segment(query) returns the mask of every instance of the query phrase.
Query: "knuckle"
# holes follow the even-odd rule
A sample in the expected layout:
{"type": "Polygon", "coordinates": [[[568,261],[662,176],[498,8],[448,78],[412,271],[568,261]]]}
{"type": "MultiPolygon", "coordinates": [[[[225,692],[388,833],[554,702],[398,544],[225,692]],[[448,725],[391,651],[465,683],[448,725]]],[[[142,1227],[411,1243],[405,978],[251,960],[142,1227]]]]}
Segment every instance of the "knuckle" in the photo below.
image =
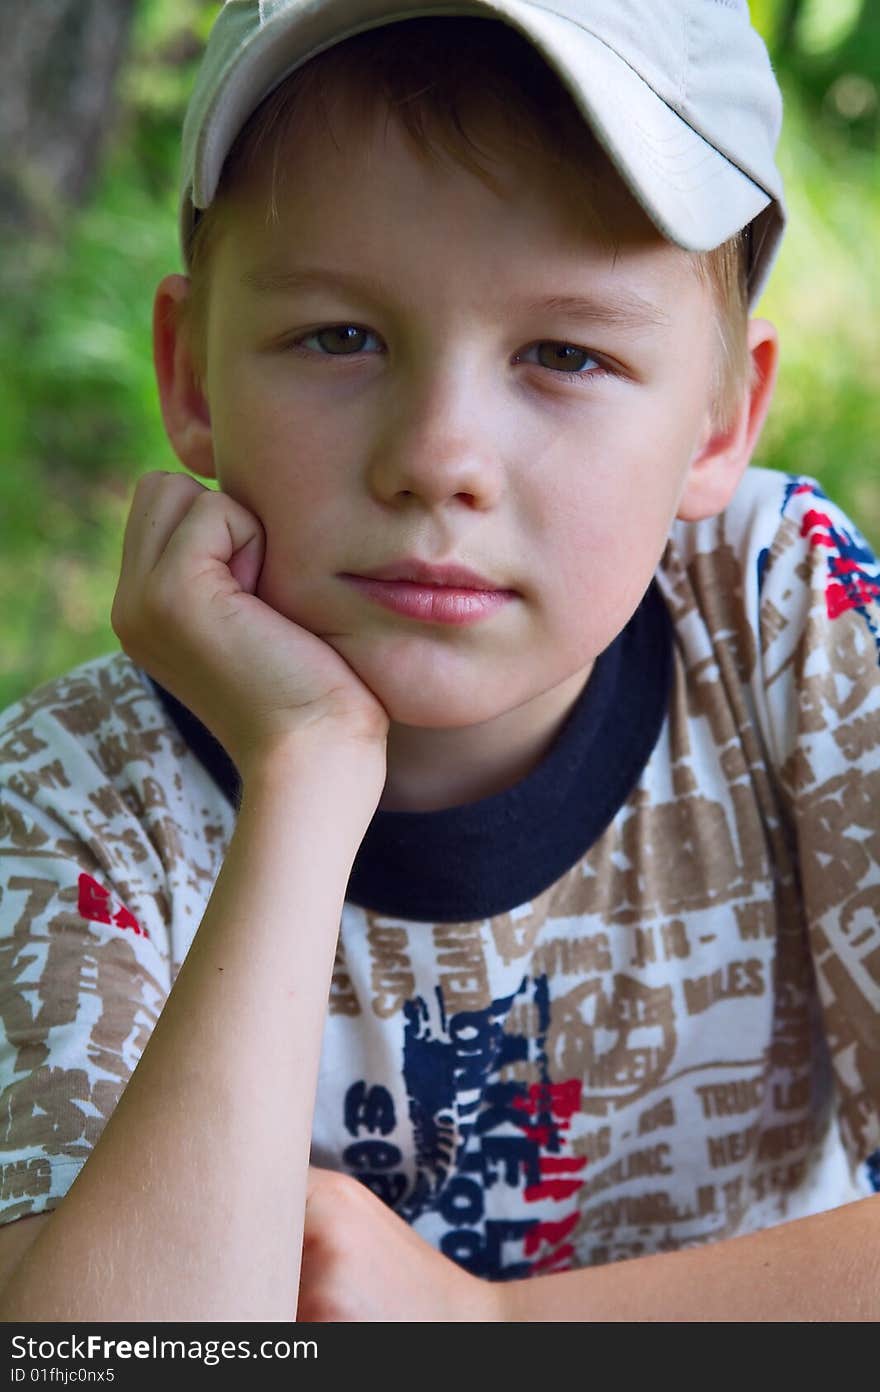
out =
{"type": "Polygon", "coordinates": [[[203,508],[209,508],[214,506],[214,500],[218,495],[215,490],[210,489],[194,480],[190,479],[189,482],[194,486],[189,490],[192,494],[194,499],[194,506],[199,506],[203,508]]]}
{"type": "Polygon", "coordinates": [[[251,520],[259,525],[259,519],[243,504],[229,494],[216,490],[208,490],[208,496],[212,502],[225,513],[237,519],[244,520],[251,520]]]}
{"type": "Polygon", "coordinates": [[[351,1176],[340,1172],[322,1170],[316,1179],[309,1201],[309,1212],[317,1223],[325,1248],[337,1249],[348,1228],[352,1216],[359,1206],[360,1196],[358,1192],[363,1186],[351,1176]]]}
{"type": "Polygon", "coordinates": [[[188,474],[177,471],[153,470],[139,476],[136,487],[136,492],[152,494],[157,491],[164,491],[168,490],[181,493],[195,493],[205,491],[204,487],[188,474]]]}
{"type": "Polygon", "coordinates": [[[210,496],[210,491],[197,481],[189,476],[182,474],[169,475],[166,481],[166,486],[173,495],[189,501],[190,507],[198,506],[205,496],[210,496]]]}
{"type": "Polygon", "coordinates": [[[336,1171],[326,1173],[323,1182],[324,1191],[323,1197],[331,1212],[342,1210],[348,1213],[352,1213],[361,1207],[366,1192],[363,1185],[351,1175],[336,1171]]]}
{"type": "Polygon", "coordinates": [[[138,476],[135,487],[135,497],[154,492],[163,485],[163,481],[169,476],[166,471],[152,470],[138,476]]]}

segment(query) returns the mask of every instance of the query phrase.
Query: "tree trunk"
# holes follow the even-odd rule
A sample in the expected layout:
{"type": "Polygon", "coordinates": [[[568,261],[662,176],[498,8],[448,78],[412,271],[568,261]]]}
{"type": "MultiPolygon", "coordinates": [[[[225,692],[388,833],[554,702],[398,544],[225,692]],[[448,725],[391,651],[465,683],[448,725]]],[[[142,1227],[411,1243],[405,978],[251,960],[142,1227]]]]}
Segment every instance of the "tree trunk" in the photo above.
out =
{"type": "Polygon", "coordinates": [[[61,208],[83,201],[97,170],[105,137],[113,125],[114,83],[124,54],[137,0],[0,0],[0,225],[7,230],[34,231],[57,223],[61,208]]]}

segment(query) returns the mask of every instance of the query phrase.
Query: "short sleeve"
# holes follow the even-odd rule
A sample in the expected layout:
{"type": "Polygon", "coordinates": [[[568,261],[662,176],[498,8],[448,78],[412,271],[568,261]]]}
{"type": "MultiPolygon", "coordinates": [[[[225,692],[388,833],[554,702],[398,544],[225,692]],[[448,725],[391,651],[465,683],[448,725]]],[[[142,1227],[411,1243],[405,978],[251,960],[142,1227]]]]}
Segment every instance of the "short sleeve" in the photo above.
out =
{"type": "Polygon", "coordinates": [[[157,1021],[173,981],[169,871],[179,861],[179,830],[169,813],[162,764],[165,735],[154,720],[154,706],[136,669],[120,655],[90,664],[45,687],[0,715],[0,1222],[53,1208],[69,1189],[118,1102],[157,1021]]]}
{"type": "Polygon", "coordinates": [[[880,1139],[880,566],[859,529],[810,478],[780,478],[774,533],[753,557],[760,632],[757,702],[793,844],[816,988],[835,1080],[842,1140],[852,1165],[865,1167],[876,1188],[880,1139]]]}

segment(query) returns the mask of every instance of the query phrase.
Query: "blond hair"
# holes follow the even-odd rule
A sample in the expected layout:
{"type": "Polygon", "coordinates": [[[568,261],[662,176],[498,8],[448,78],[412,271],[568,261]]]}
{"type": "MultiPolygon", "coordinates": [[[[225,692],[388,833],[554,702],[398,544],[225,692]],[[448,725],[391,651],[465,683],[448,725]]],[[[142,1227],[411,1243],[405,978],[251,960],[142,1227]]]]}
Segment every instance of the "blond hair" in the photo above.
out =
{"type": "MultiPolygon", "coordinates": [[[[327,97],[345,100],[363,123],[382,109],[398,118],[420,158],[437,161],[446,156],[495,189],[491,172],[479,159],[489,154],[468,133],[478,128],[485,134],[489,116],[496,149],[537,153],[586,193],[608,160],[564,86],[530,43],[509,25],[477,17],[448,16],[410,19],[361,32],[321,52],[282,82],[264,101],[241,130],[225,162],[217,193],[209,209],[198,216],[187,254],[193,289],[184,311],[199,372],[204,373],[210,253],[221,226],[223,206],[269,152],[272,170],[269,216],[274,216],[280,157],[287,133],[296,125],[322,117],[331,135],[327,97]]],[[[751,382],[751,360],[748,347],[747,235],[743,233],[706,253],[687,253],[695,273],[711,288],[716,310],[717,353],[713,389],[714,417],[718,429],[730,425],[751,382]]]]}

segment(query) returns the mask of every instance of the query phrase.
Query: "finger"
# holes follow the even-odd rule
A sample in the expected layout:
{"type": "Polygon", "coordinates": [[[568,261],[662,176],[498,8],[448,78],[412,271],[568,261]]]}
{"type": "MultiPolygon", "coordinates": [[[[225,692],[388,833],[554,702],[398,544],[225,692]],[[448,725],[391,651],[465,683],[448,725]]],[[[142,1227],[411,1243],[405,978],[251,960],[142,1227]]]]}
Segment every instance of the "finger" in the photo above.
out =
{"type": "Polygon", "coordinates": [[[264,554],[264,547],[261,537],[255,536],[246,546],[234,554],[229,562],[229,569],[235,580],[242,590],[250,594],[255,593],[262,567],[264,554]]]}
{"type": "Polygon", "coordinates": [[[256,517],[228,495],[205,489],[188,509],[168,541],[162,558],[164,566],[186,573],[191,570],[194,556],[206,561],[216,561],[228,566],[233,556],[247,546],[251,548],[249,563],[258,570],[262,562],[264,535],[262,525],[256,517]]]}
{"type": "Polygon", "coordinates": [[[130,508],[123,538],[122,574],[141,581],[154,570],[162,556],[170,539],[198,496],[208,490],[188,475],[152,472],[139,478],[130,508]]]}

